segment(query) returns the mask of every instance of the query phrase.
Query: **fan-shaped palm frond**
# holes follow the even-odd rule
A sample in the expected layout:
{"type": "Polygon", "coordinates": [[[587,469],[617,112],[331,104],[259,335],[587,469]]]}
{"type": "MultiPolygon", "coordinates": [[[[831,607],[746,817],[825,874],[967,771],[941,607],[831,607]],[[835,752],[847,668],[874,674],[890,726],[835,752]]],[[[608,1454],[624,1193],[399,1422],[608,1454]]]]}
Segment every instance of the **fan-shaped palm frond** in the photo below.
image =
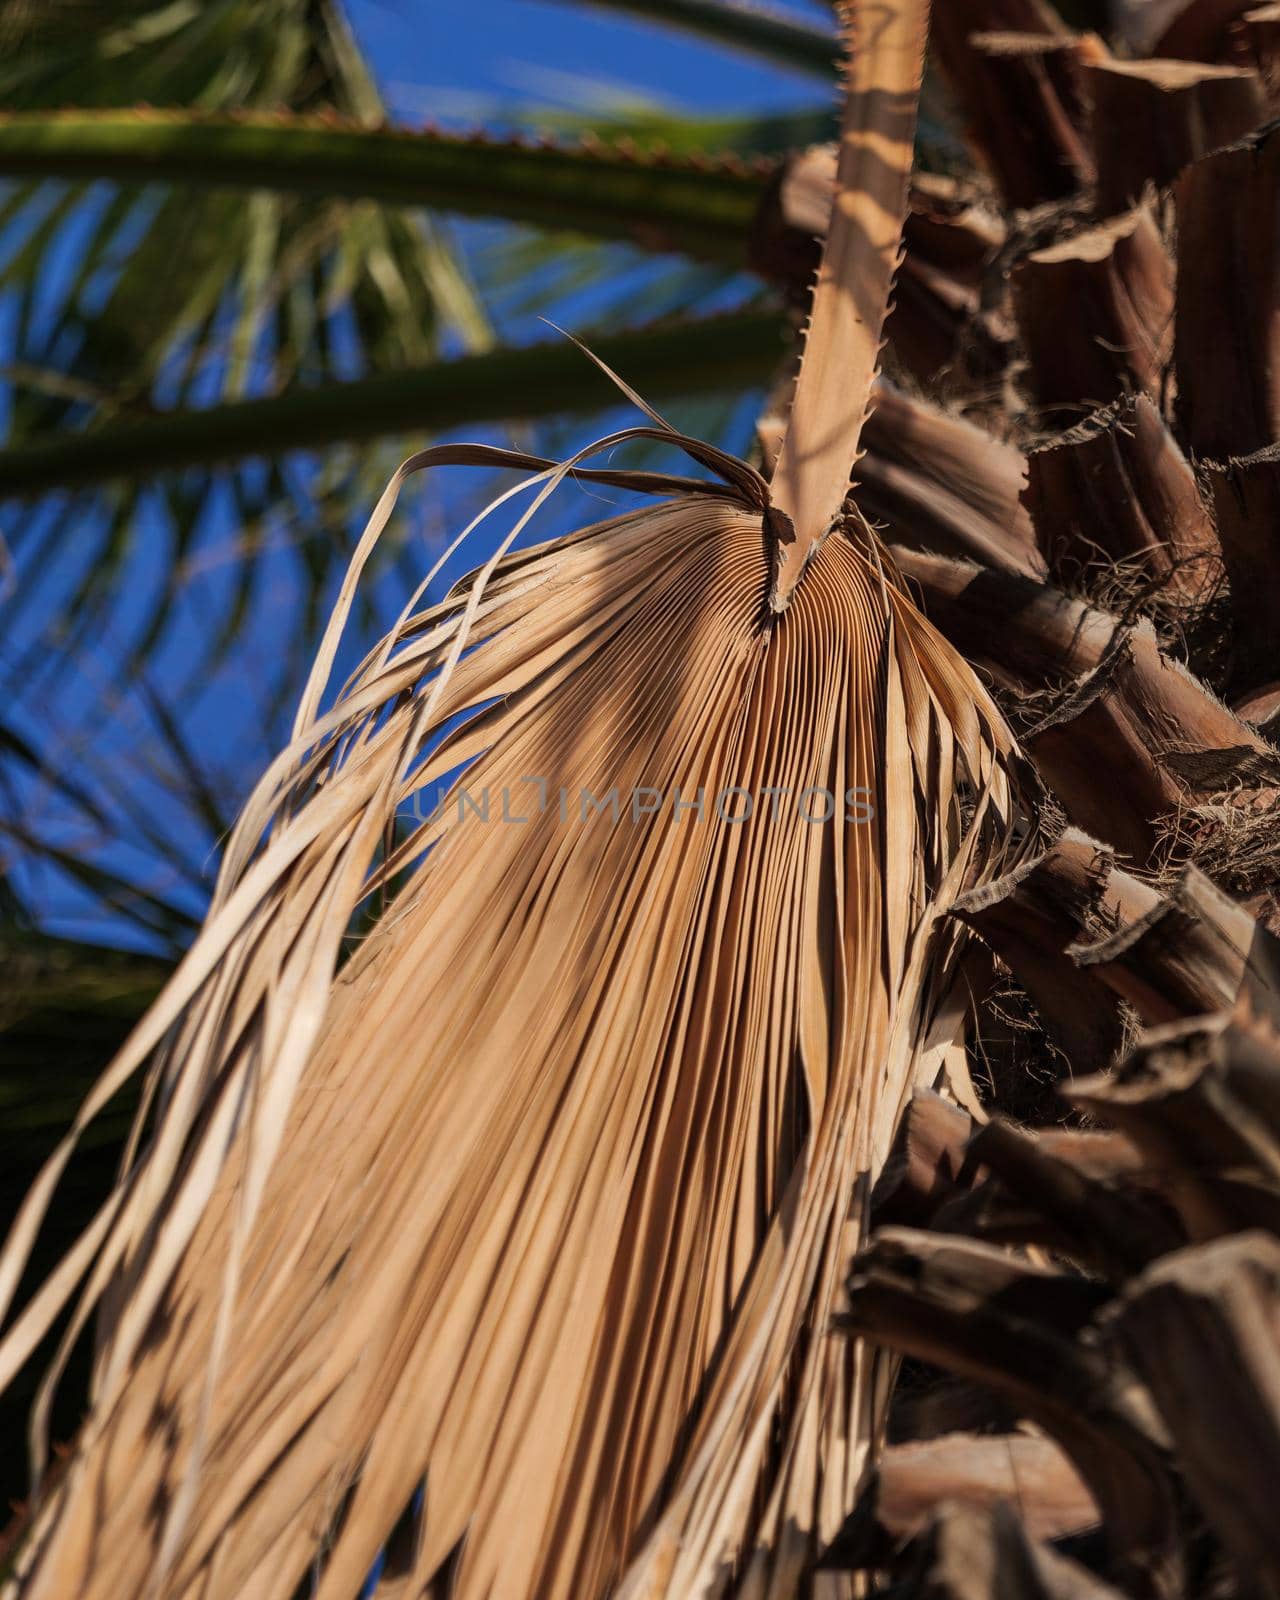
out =
{"type": "MultiPolygon", "coordinates": [[[[964,1005],[942,909],[1007,859],[1014,834],[1017,751],[974,675],[918,614],[856,506],[841,520],[901,232],[926,6],[866,3],[851,8],[853,74],[834,219],[778,482],[651,416],[559,464],[481,447],[439,447],[409,461],[382,498],[355,556],[285,751],[267,773],[230,840],[209,921],[168,987],[101,1081],[29,1198],[0,1261],[0,1292],[9,1300],[53,1188],[94,1113],[144,1065],[155,1117],[140,1118],[122,1184],[0,1346],[0,1381],[10,1380],[83,1278],[64,1357],[101,1299],[90,1412],[63,1473],[41,1494],[13,1585],[27,1600],[69,1593],[289,1597],[310,1568],[324,1600],[350,1597],[405,1511],[412,1534],[380,1570],[380,1586],[422,1594],[456,1554],[450,1592],[460,1596],[784,1594],[837,1525],[873,1438],[883,1389],[872,1361],[827,1336],[845,1263],[865,1221],[867,1193],[910,1087],[952,1064],[964,1005]],[[525,467],[537,495],[480,571],[435,606],[411,595],[396,626],[326,705],[328,681],[356,586],[409,472],[451,462],[525,467]],[[512,554],[533,509],[572,475],[670,497],[663,504],[512,554]],[[674,445],[712,476],[701,481],[584,464],[632,438],[674,445]],[[340,961],[353,913],[395,876],[400,884],[344,967],[340,961]],[[379,848],[399,816],[443,787],[449,797],[389,853],[379,848]]],[[[45,1388],[33,1431],[41,1465],[45,1388]]]]}

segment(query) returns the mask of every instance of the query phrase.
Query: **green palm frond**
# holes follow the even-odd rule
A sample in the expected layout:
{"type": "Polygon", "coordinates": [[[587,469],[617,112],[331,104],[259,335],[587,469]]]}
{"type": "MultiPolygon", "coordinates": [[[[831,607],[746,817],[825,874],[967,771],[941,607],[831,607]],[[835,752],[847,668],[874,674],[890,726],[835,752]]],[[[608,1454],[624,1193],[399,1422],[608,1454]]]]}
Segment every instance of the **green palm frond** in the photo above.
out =
{"type": "Polygon", "coordinates": [[[640,105],[627,110],[625,115],[611,115],[604,107],[587,112],[539,105],[518,112],[519,126],[568,138],[592,137],[608,146],[632,146],[643,152],[702,157],[728,152],[741,158],[782,155],[791,150],[834,139],[838,127],[835,106],[821,103],[820,95],[814,106],[798,105],[794,110],[756,115],[679,115],[665,108],[640,105]]]}
{"type": "MultiPolygon", "coordinates": [[[[264,113],[209,114],[184,110],[115,110],[12,115],[0,119],[0,175],[180,182],[184,206],[193,193],[224,202],[229,214],[245,212],[244,202],[227,191],[247,188],[276,208],[284,202],[263,190],[400,206],[428,204],[439,209],[581,231],[737,265],[770,165],[727,155],[720,159],[645,155],[626,144],[595,140],[575,146],[363,126],[313,116],[264,113]]],[[[260,214],[259,226],[272,226],[273,209],[260,214]]],[[[369,239],[357,240],[353,268],[369,239]]]]}
{"type": "Polygon", "coordinates": [[[772,63],[789,67],[831,83],[834,78],[840,50],[833,32],[800,19],[795,13],[745,0],[577,0],[582,4],[629,13],[648,21],[676,27],[732,49],[765,58],[772,63]]]}
{"type": "Polygon", "coordinates": [[[162,820],[156,797],[164,789],[172,817],[190,810],[212,846],[221,831],[210,823],[213,792],[207,778],[193,783],[193,764],[183,761],[184,748],[175,718],[152,697],[149,708],[158,733],[155,756],[142,747],[127,762],[84,761],[79,740],[69,734],[39,744],[16,726],[0,722],[0,770],[3,774],[4,804],[0,816],[0,856],[17,911],[26,908],[20,883],[35,873],[51,873],[80,900],[99,908],[134,941],[173,956],[182,949],[196,926],[206,897],[198,855],[179,846],[162,820]],[[130,841],[129,850],[112,849],[122,838],[130,841]]]}
{"type": "Polygon", "coordinates": [[[119,104],[122,97],[194,104],[288,104],[298,108],[331,104],[350,114],[376,117],[382,111],[377,89],[338,6],[330,0],[115,0],[109,8],[81,0],[47,0],[37,7],[20,0],[8,0],[0,9],[0,37],[8,47],[0,67],[0,99],[8,108],[119,104]]]}
{"type": "MultiPolygon", "coordinates": [[[[293,391],[286,395],[229,402],[205,409],[177,410],[145,419],[123,421],[81,434],[67,434],[16,445],[0,453],[0,496],[37,496],[58,488],[86,487],[118,479],[143,481],[155,474],[216,465],[260,454],[279,454],[415,430],[428,431],[510,419],[533,419],[608,404],[609,386],[570,342],[559,339],[525,347],[503,348],[451,361],[293,391]]],[[[762,383],[787,350],[784,321],[776,310],[767,308],[586,338],[601,360],[626,372],[631,382],[655,399],[762,383]]]]}
{"type": "MultiPolygon", "coordinates": [[[[68,368],[78,381],[111,394],[113,407],[145,406],[157,381],[179,399],[199,380],[228,395],[246,392],[256,363],[276,386],[300,371],[336,371],[339,326],[356,325],[369,362],[420,359],[448,329],[468,347],[483,347],[489,337],[486,319],[465,273],[437,228],[421,215],[389,214],[326,194],[318,199],[262,195],[249,204],[224,192],[156,192],[144,187],[148,173],[78,173],[53,201],[26,176],[6,199],[6,212],[19,232],[30,215],[24,245],[6,264],[0,286],[24,299],[56,247],[73,245],[78,266],[54,307],[45,307],[39,330],[20,315],[11,359],[19,364],[68,368]],[[95,175],[119,180],[108,193],[85,187],[95,175]]],[[[172,103],[203,110],[283,108],[302,115],[328,111],[365,128],[380,123],[385,109],[338,8],[328,0],[215,0],[208,4],[132,0],[104,22],[96,11],[66,3],[35,13],[11,4],[0,17],[0,26],[21,43],[0,68],[0,103],[32,115],[71,103],[95,109],[118,103],[172,103]]],[[[18,394],[10,429],[20,437],[83,413],[83,404],[25,389],[18,394]]]]}

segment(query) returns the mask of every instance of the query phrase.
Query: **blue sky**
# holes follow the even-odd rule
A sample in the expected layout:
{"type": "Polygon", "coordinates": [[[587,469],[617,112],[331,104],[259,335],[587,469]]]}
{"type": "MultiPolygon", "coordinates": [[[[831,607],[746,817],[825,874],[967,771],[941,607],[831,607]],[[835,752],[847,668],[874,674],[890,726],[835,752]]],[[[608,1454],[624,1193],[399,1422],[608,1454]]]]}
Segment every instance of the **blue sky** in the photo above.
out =
{"type": "MultiPolygon", "coordinates": [[[[233,656],[209,676],[193,675],[204,644],[228,611],[240,523],[229,497],[221,498],[202,528],[193,572],[149,657],[148,684],[122,679],[122,666],[149,596],[168,576],[172,554],[167,526],[152,509],[139,518],[132,556],[118,578],[110,619],[88,636],[68,671],[24,674],[8,721],[56,770],[74,770],[113,821],[96,831],[66,813],[47,782],[20,781],[17,794],[25,827],[71,852],[88,850],[99,865],[174,899],[197,916],[217,866],[215,832],[173,796],[182,786],[147,699],[157,689],[169,705],[175,726],[229,809],[237,805],[284,735],[280,713],[264,711],[266,689],[289,667],[310,656],[319,622],[300,623],[297,556],[286,529],[267,557],[233,656]]],[[[821,82],[604,9],[547,0],[347,0],[348,14],[397,121],[465,126],[528,122],[537,106],[616,118],[641,105],[672,112],[749,115],[823,106],[829,96],[821,82]]],[[[381,620],[395,616],[409,587],[485,484],[477,474],[419,488],[396,521],[399,561],[378,579],[371,621],[353,631],[342,660],[361,656],[381,620]]],[[[60,650],[58,586],[74,575],[27,557],[43,514],[0,508],[0,531],[17,553],[20,604],[0,649],[9,667],[27,651],[49,660],[60,650]]],[[[115,943],[145,944],[137,929],[55,871],[20,866],[14,876],[25,903],[51,932],[115,943]]],[[[570,327],[588,328],[597,320],[604,289],[663,269],[620,248],[609,258],[606,278],[545,308],[570,327]]],[[[676,423],[742,450],[749,437],[756,397],[738,403],[667,405],[676,423]]],[[[534,445],[561,454],[634,417],[623,410],[539,430],[534,445]]],[[[600,498],[569,489],[540,525],[542,536],[608,513],[600,498]]],[[[452,225],[455,238],[483,278],[485,255],[507,236],[499,226],[452,225]]],[[[504,338],[546,338],[548,332],[529,311],[500,320],[504,338]]],[[[529,446],[529,429],[495,428],[466,434],[529,446]]],[[[446,578],[451,581],[488,554],[481,543],[446,578]]],[[[829,19],[829,7],[791,6],[806,19],[829,19]]],[[[339,582],[344,550],[331,551],[330,588],[339,582]]],[[[418,447],[423,438],[408,436],[393,449],[418,447]]],[[[318,464],[303,458],[294,464],[301,474],[318,464]]],[[[74,242],[62,267],[74,268],[74,242]]]]}
{"type": "MultiPolygon", "coordinates": [[[[801,73],[778,69],[749,56],[729,52],[684,33],[583,4],[543,0],[348,0],[348,12],[395,112],[410,121],[434,117],[452,121],[487,120],[495,102],[577,100],[612,89],[623,99],[627,93],[670,107],[703,112],[782,109],[814,100],[815,82],[801,73]]],[[[805,21],[830,19],[828,6],[796,4],[784,8],[805,21]]]]}

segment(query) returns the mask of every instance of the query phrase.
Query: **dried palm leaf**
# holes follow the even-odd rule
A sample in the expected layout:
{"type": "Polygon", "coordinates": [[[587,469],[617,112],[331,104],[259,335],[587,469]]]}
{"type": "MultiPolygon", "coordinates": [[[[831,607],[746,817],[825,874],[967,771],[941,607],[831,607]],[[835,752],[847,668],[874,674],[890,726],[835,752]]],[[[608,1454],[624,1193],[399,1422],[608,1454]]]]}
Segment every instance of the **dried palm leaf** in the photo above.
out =
{"type": "Polygon", "coordinates": [[[113,1064],[32,1192],[0,1259],[0,1309],[10,1306],[35,1234],[80,1133],[126,1078],[147,1071],[146,1101],[118,1188],[93,1226],[0,1341],[0,1384],[9,1381],[72,1298],[76,1307],[33,1417],[33,1457],[42,1468],[49,1398],[71,1346],[98,1310],[90,1411],[63,1471],[40,1492],[11,1587],[28,1600],[134,1594],[289,1600],[310,1570],[322,1600],[349,1600],[397,1525],[378,1593],[518,1597],[783,1595],[844,1518],[872,1441],[883,1384],[867,1354],[827,1337],[838,1289],[902,1104],[955,1060],[964,1011],[949,902],[1009,861],[1017,751],[972,673],[919,615],[862,518],[837,522],[866,409],[901,226],[926,5],[853,6],[853,71],[841,179],[797,400],[776,481],[652,418],[559,465],[482,447],[441,447],[411,459],[391,483],[360,543],[286,749],[265,776],[231,837],[208,922],[169,986],[113,1064]],[[452,462],[527,467],[535,497],[483,569],[435,606],[414,595],[393,631],[322,710],[341,633],[362,570],[408,472],[452,462]],[[512,553],[533,510],[570,474],[673,497],[563,540],[512,553]],[[676,444],[714,478],[588,470],[584,459],[635,436],[676,444]],[[393,849],[381,845],[406,805],[453,782],[448,801],[393,849]],[[409,870],[350,961],[339,965],[353,913],[409,870]]]}

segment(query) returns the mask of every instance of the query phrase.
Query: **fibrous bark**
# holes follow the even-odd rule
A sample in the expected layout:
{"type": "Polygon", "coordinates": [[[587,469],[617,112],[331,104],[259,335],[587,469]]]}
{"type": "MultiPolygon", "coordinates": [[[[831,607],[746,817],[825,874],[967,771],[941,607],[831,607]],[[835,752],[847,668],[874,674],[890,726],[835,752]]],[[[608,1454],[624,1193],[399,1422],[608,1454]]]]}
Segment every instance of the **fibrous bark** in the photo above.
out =
{"type": "Polygon", "coordinates": [[[1068,31],[1052,8],[1035,0],[960,0],[938,7],[932,21],[931,48],[960,105],[968,137],[1001,186],[1007,203],[1032,206],[1039,200],[1077,190],[1089,158],[1078,137],[1085,121],[1077,87],[1080,56],[1101,49],[1095,41],[1083,42],[1068,31]],[[992,38],[1010,41],[1005,49],[982,44],[992,38]]]}
{"type": "Polygon", "coordinates": [[[1176,1597],[1182,1582],[1182,1556],[1177,1530],[1177,1495],[1161,1427],[1146,1392],[1076,1338],[1109,1297],[1101,1284],[1020,1262],[994,1246],[902,1228],[884,1228],[855,1260],[849,1284],[850,1308],[843,1325],[896,1350],[980,1381],[1003,1394],[1058,1441],[1096,1498],[1129,1594],[1176,1597]]]}
{"type": "Polygon", "coordinates": [[[1003,1504],[984,1511],[943,1502],[916,1548],[916,1557],[893,1592],[904,1600],[1120,1600],[1119,1592],[1078,1563],[1030,1537],[1010,1505],[1003,1504]]]}
{"type": "Polygon", "coordinates": [[[1280,1021],[1280,943],[1241,906],[1194,867],[1187,867],[1152,910],[1104,939],[1074,946],[1070,953],[1079,966],[1093,973],[1129,1003],[1147,1023],[1154,1024],[1231,1007],[1243,993],[1263,1012],[1280,1021]]]}
{"type": "Polygon", "coordinates": [[[928,614],[954,643],[1008,689],[1026,695],[1054,684],[1058,690],[1038,713],[1027,714],[1025,740],[1050,788],[1075,825],[1143,862],[1166,838],[1163,820],[1193,800],[1236,789],[1236,804],[1273,793],[1280,776],[1272,747],[1177,662],[1166,657],[1148,623],[1133,626],[1045,584],[994,569],[978,570],[955,561],[894,547],[901,570],[918,585],[928,614]]]}
{"type": "Polygon", "coordinates": [[[866,450],[855,471],[865,512],[883,521],[920,548],[950,554],[1031,576],[1043,575],[1045,568],[1027,512],[1019,500],[1026,466],[1021,452],[959,417],[906,394],[881,379],[862,437],[866,450]]]}
{"type": "Polygon", "coordinates": [[[1163,595],[1193,600],[1210,589],[1221,568],[1214,522],[1202,500],[1191,467],[1154,404],[1147,396],[1134,394],[1028,455],[1028,483],[1023,497],[1033,520],[1037,541],[1053,575],[1072,584],[1121,566],[1132,580],[1158,579],[1163,595]]]}
{"type": "Polygon", "coordinates": [[[1273,1600],[1280,1595],[1280,1541],[1276,1534],[1275,1488],[1280,1476],[1280,1241],[1272,1232],[1250,1231],[1168,1255],[1131,1283],[1103,1324],[1146,1384],[1169,1429],[1189,1485],[1227,1549],[1231,1551],[1250,1593],[1273,1600]]]}
{"type": "Polygon", "coordinates": [[[1142,206],[1025,256],[1012,273],[1012,289],[1018,324],[1029,356],[1031,387],[1045,415],[1070,424],[1109,404],[1126,390],[1158,392],[1172,345],[1174,295],[1173,270],[1149,207],[1142,206]]]}
{"type": "Polygon", "coordinates": [[[922,1090],[913,1095],[905,1109],[870,1202],[870,1214],[875,1224],[896,1223],[911,1225],[927,1222],[945,1199],[966,1192],[970,1180],[966,1173],[966,1148],[975,1128],[974,1120],[965,1110],[931,1090],[922,1090]]]}
{"type": "Polygon", "coordinates": [[[1045,1436],[1025,1433],[991,1435],[952,1433],[930,1440],[890,1446],[884,1451],[853,1513],[824,1556],[824,1567],[860,1569],[886,1566],[901,1546],[926,1530],[937,1505],[945,1501],[963,1509],[965,1522],[1005,1502],[1017,1507],[1021,1522],[1032,1539],[1051,1539],[1081,1532],[1096,1525],[1099,1514],[1093,1497],[1062,1450],[1045,1436]]]}
{"type": "MultiPolygon", "coordinates": [[[[1280,1460],[1280,1036],[1273,1024],[1240,1007],[1151,1031],[1116,1071],[1075,1083],[1068,1093],[1114,1131],[1027,1130],[996,1120],[972,1137],[966,1170],[975,1186],[937,1197],[930,1230],[884,1228],[853,1262],[848,1323],[895,1349],[983,1382],[1059,1442],[1097,1502],[1110,1543],[1109,1558],[1087,1546],[1091,1565],[1128,1595],[1280,1595],[1280,1547],[1272,1492],[1280,1460]],[[1060,1270],[1035,1265],[1012,1247],[1047,1245],[1060,1270]],[[1089,1277],[1071,1277],[1067,1263],[1087,1266],[1089,1277]]],[[[1061,1496],[1035,1480],[1024,1505],[1012,1493],[996,1506],[998,1452],[1017,1448],[1008,1434],[973,1442],[967,1476],[958,1438],[889,1455],[900,1476],[880,1508],[872,1485],[830,1552],[832,1565],[889,1567],[898,1593],[959,1596],[1088,1595],[1097,1577],[1063,1564],[1049,1584],[1034,1538],[1068,1530],[1054,1515],[1061,1496]],[[998,1548],[988,1537],[997,1522],[1008,1530],[998,1548]]]]}
{"type": "Polygon", "coordinates": [[[941,1208],[932,1221],[935,1228],[997,1243],[1035,1246],[1085,1267],[1091,1273],[1117,1282],[1186,1240],[1175,1213],[1157,1189],[1134,1181],[1135,1147],[1127,1141],[1117,1171],[1106,1165],[1118,1155],[1107,1135],[1079,1133],[1036,1134],[1005,1118],[995,1117],[974,1134],[970,1147],[971,1166],[990,1174],[966,1195],[941,1208]],[[1089,1171],[1089,1143],[1107,1145],[1102,1171],[1089,1171]]]}
{"type": "MultiPolygon", "coordinates": [[[[1246,1007],[1189,1017],[1151,1031],[1114,1074],[1078,1080],[1070,1089],[1072,1100],[1124,1131],[1143,1153],[1193,1241],[1219,1238],[1241,1228],[1263,1227],[1280,1231],[1280,1044],[1273,1024],[1254,1016],[1254,993],[1245,995],[1246,1007]]],[[[1269,997],[1274,1016],[1275,991],[1269,997]]]]}
{"type": "Polygon", "coordinates": [[[1186,171],[1177,184],[1178,258],[1177,311],[1174,349],[1178,388],[1177,413],[1185,437],[1196,454],[1220,461],[1249,455],[1280,440],[1280,135],[1268,130],[1211,156],[1186,171]]]}
{"type": "Polygon", "coordinates": [[[1276,631],[1280,610],[1280,444],[1222,463],[1209,463],[1206,469],[1216,515],[1222,563],[1231,603],[1231,688],[1238,694],[1259,686],[1274,675],[1278,658],[1276,631]]]}
{"type": "Polygon", "coordinates": [[[922,383],[940,382],[944,389],[954,386],[953,369],[962,384],[974,385],[993,382],[1008,363],[1012,328],[998,301],[987,304],[992,265],[1006,241],[1006,229],[995,208],[979,203],[954,179],[923,173],[916,175],[903,231],[904,255],[884,331],[898,362],[922,383]]]}
{"type": "Polygon", "coordinates": [[[1119,1048],[1125,1023],[1117,999],[1096,977],[1077,968],[1064,954],[1079,939],[1082,928],[1095,924],[1103,917],[1104,896],[1111,866],[1110,854],[1084,835],[1070,831],[1046,852],[992,883],[958,898],[952,912],[974,928],[1016,976],[1032,997],[1051,1037],[1077,1071],[1103,1069],[1119,1048]]]}
{"type": "Polygon", "coordinates": [[[962,79],[971,140],[995,178],[1008,205],[1028,207],[1078,193],[1094,181],[1094,163],[1087,132],[1082,80],[1084,66],[1106,55],[1095,38],[1036,33],[976,32],[969,37],[962,79]]]}
{"type": "Polygon", "coordinates": [[[1259,76],[1246,69],[1169,60],[1111,61],[1091,65],[1086,74],[1092,109],[1091,127],[1097,165],[1097,206],[1104,215],[1137,203],[1149,183],[1164,188],[1188,165],[1256,128],[1266,115],[1265,97],[1259,76]]]}

